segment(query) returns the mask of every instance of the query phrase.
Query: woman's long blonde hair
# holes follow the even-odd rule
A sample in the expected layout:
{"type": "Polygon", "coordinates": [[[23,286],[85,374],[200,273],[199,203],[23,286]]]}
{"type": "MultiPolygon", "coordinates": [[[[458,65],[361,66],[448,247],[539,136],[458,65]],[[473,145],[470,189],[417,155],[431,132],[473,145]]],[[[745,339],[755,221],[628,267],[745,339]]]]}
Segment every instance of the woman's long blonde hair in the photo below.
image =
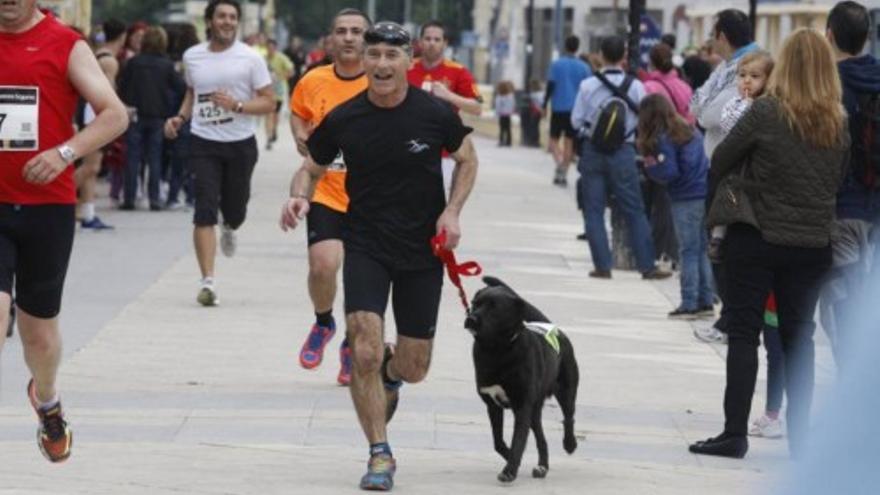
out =
{"type": "Polygon", "coordinates": [[[842,96],[841,83],[831,47],[826,38],[816,31],[804,27],[793,32],[784,42],[769,80],[767,94],[778,99],[789,124],[806,142],[817,148],[829,148],[841,145],[844,133],[845,112],[841,104],[842,96]]]}

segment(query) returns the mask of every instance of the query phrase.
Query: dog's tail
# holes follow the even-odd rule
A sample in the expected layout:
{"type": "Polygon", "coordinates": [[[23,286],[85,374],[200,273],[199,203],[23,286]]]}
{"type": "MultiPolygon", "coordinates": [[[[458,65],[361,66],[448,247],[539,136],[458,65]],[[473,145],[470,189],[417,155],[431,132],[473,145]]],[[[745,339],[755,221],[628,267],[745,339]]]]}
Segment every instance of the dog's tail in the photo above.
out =
{"type": "Polygon", "coordinates": [[[525,303],[524,308],[524,317],[526,322],[538,322],[551,323],[551,320],[544,314],[530,303],[524,299],[513,289],[501,280],[495,277],[489,276],[484,276],[483,280],[486,285],[490,287],[502,287],[508,290],[525,303]]]}

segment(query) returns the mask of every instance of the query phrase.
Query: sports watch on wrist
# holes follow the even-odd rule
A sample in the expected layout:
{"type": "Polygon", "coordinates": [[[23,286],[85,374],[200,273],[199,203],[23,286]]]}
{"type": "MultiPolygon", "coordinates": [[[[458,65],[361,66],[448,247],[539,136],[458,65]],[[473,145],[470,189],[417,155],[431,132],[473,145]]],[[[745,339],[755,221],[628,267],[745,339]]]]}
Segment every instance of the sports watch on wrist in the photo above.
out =
{"type": "Polygon", "coordinates": [[[69,164],[74,162],[77,157],[76,153],[70,146],[66,144],[62,144],[56,148],[65,163],[69,164]]]}
{"type": "Polygon", "coordinates": [[[238,101],[235,108],[235,112],[238,113],[242,113],[244,108],[244,104],[242,101],[238,101]]]}

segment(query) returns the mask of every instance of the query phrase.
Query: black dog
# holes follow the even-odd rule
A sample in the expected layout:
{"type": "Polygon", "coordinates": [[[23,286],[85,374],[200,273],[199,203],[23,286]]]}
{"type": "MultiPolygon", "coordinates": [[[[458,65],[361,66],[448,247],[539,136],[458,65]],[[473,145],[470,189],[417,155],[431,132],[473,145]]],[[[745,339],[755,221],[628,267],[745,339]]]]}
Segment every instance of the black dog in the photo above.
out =
{"type": "Polygon", "coordinates": [[[567,453],[572,454],[577,446],[574,430],[574,415],[579,373],[572,346],[567,337],[559,330],[552,331],[549,336],[539,330],[527,328],[525,322],[550,322],[545,315],[518,295],[500,280],[492,277],[483,277],[488,287],[479,290],[473,299],[472,309],[465,321],[465,327],[474,335],[473,355],[478,393],[487,406],[489,418],[492,428],[495,450],[508,462],[497,478],[503,482],[511,482],[516,478],[530,429],[534,432],[539,455],[539,462],[532,472],[533,477],[544,478],[549,470],[547,443],[544,436],[541,418],[544,399],[554,394],[564,415],[564,448],[567,453]],[[512,408],[515,422],[512,442],[509,449],[503,438],[503,408],[512,408]]]}

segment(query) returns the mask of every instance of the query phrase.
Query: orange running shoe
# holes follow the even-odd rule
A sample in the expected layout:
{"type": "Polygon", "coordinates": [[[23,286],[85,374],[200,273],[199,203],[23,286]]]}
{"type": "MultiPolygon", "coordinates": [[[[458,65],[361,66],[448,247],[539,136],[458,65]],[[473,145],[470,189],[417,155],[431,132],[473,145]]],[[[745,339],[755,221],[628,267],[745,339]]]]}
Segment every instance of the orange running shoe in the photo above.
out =
{"type": "Polygon", "coordinates": [[[33,379],[31,379],[27,388],[28,396],[32,406],[40,420],[40,426],[37,431],[37,443],[43,455],[50,461],[54,463],[59,463],[64,461],[70,456],[73,440],[72,432],[68,427],[64,417],[60,401],[48,408],[40,408],[33,379]]]}

